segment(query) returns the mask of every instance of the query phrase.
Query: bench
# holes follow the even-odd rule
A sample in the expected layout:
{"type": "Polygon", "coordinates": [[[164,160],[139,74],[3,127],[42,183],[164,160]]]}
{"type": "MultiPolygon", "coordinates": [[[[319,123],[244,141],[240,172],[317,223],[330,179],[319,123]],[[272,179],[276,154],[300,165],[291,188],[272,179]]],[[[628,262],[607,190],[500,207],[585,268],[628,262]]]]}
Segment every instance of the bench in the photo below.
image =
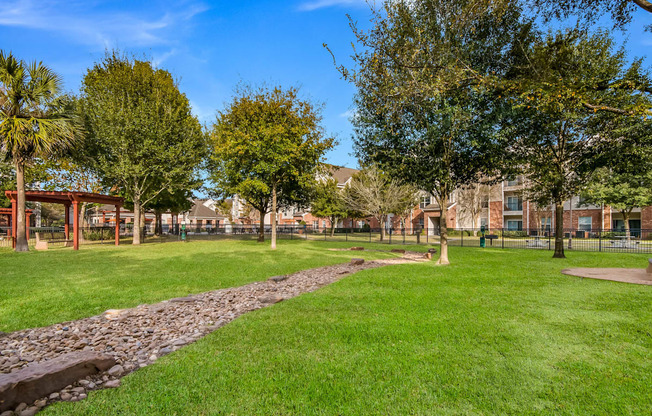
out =
{"type": "Polygon", "coordinates": [[[36,243],[35,248],[37,250],[48,250],[49,246],[49,243],[64,243],[64,247],[73,247],[73,240],[67,239],[65,237],[65,233],[52,231],[52,232],[35,232],[36,243]],[[47,239],[43,238],[42,234],[49,234],[53,238],[47,239]],[[63,234],[63,238],[55,238],[55,234],[63,234]]]}
{"type": "Polygon", "coordinates": [[[486,235],[485,238],[486,239],[490,241],[490,242],[491,247],[493,244],[493,240],[499,239],[497,235],[488,234],[490,235],[486,235]]]}

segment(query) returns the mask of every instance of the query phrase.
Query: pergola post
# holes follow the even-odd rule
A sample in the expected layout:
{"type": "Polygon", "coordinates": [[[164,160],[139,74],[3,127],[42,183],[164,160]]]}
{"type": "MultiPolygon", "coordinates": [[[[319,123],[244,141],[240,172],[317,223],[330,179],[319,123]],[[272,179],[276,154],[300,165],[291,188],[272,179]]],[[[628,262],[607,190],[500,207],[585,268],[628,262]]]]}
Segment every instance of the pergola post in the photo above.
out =
{"type": "Polygon", "coordinates": [[[16,199],[12,198],[11,201],[12,206],[11,207],[11,214],[12,222],[11,226],[12,232],[12,248],[16,247],[17,225],[17,203],[16,199]]]}
{"type": "Polygon", "coordinates": [[[116,211],[115,220],[115,245],[119,247],[120,237],[120,211],[121,207],[120,205],[116,205],[115,207],[116,211]]]}
{"type": "Polygon", "coordinates": [[[75,200],[73,203],[73,244],[74,250],[79,250],[79,202],[75,200]]]}
{"type": "Polygon", "coordinates": [[[64,231],[65,235],[65,239],[68,240],[70,239],[69,225],[70,223],[70,204],[64,204],[65,218],[64,231]]]}
{"type": "Polygon", "coordinates": [[[29,242],[30,236],[30,219],[31,213],[26,210],[26,221],[25,228],[26,234],[26,238],[29,242]]]}

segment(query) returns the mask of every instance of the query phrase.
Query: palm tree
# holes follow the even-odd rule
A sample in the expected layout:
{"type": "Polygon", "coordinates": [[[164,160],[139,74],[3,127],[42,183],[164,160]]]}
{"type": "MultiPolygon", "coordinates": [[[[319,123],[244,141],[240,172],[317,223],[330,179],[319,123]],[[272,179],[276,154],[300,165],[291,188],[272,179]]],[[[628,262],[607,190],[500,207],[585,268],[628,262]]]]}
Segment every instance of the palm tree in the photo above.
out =
{"type": "Polygon", "coordinates": [[[72,118],[67,110],[64,99],[59,95],[62,82],[59,76],[40,62],[27,63],[14,57],[11,53],[7,54],[0,50],[0,155],[13,162],[17,186],[17,214],[16,251],[28,251],[25,226],[25,166],[36,157],[44,158],[52,156],[58,151],[69,147],[74,140],[76,128],[72,118]]]}

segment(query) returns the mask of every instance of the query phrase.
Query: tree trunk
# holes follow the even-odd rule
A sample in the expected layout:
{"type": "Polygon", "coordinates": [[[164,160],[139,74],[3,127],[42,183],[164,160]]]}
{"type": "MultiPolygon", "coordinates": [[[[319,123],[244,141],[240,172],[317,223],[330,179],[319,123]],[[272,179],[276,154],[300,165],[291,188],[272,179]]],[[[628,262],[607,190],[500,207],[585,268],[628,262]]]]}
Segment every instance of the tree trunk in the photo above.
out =
{"type": "Polygon", "coordinates": [[[447,218],[448,194],[442,194],[440,205],[440,255],[438,261],[435,263],[438,265],[449,265],[450,263],[448,257],[448,243],[447,218]]]}
{"type": "Polygon", "coordinates": [[[259,210],[260,221],[259,222],[259,229],[258,242],[264,242],[265,240],[265,233],[264,229],[265,225],[265,218],[266,212],[262,211],[264,210],[259,210]]]}
{"type": "Polygon", "coordinates": [[[385,216],[383,216],[379,218],[380,230],[380,242],[383,242],[385,238],[385,216]]]}
{"type": "Polygon", "coordinates": [[[276,185],[272,185],[272,209],[270,221],[271,221],[271,249],[274,250],[276,249],[276,240],[277,236],[276,232],[277,210],[277,200],[276,185]]]}
{"type": "Polygon", "coordinates": [[[141,245],[141,230],[142,226],[141,221],[141,213],[142,209],[139,197],[134,197],[134,202],[133,200],[134,205],[133,228],[133,236],[132,245],[141,245]]]}
{"type": "Polygon", "coordinates": [[[629,219],[630,213],[625,211],[621,211],[623,218],[623,220],[624,224],[626,241],[629,242],[630,240],[630,231],[629,219]]]}
{"type": "Polygon", "coordinates": [[[16,160],[15,166],[16,170],[17,192],[17,219],[16,217],[17,226],[15,239],[16,243],[15,248],[15,252],[25,252],[29,251],[28,242],[26,236],[26,205],[25,190],[24,169],[24,165],[20,160],[16,160]]]}
{"type": "Polygon", "coordinates": [[[334,237],[335,226],[335,222],[336,218],[335,217],[331,217],[330,219],[331,221],[331,225],[330,236],[333,237],[334,237]]]}
{"type": "Polygon", "coordinates": [[[555,201],[555,248],[553,258],[565,258],[563,241],[564,237],[563,216],[563,201],[555,201]]]}

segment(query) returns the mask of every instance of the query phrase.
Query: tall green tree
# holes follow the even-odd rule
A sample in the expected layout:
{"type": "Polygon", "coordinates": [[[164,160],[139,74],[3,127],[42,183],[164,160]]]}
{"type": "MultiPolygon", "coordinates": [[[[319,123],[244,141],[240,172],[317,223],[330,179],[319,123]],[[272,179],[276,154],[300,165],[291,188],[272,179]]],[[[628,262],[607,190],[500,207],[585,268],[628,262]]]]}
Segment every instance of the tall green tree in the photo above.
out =
{"type": "Polygon", "coordinates": [[[300,98],[298,89],[276,87],[272,89],[246,87],[238,91],[232,101],[225,110],[219,113],[211,135],[213,143],[213,180],[216,192],[224,196],[238,195],[260,212],[259,241],[264,241],[264,217],[271,211],[271,248],[276,249],[276,213],[279,207],[296,204],[307,205],[309,192],[315,184],[317,170],[326,151],[333,146],[333,139],[327,137],[321,123],[321,110],[308,100],[300,98]]]}
{"type": "Polygon", "coordinates": [[[40,62],[27,63],[14,57],[11,53],[0,52],[0,153],[13,162],[17,189],[17,226],[15,251],[29,251],[26,237],[25,168],[37,157],[46,158],[52,157],[73,144],[77,128],[69,103],[59,94],[62,84],[61,78],[49,68],[40,62]]]}
{"type": "Polygon", "coordinates": [[[621,213],[627,238],[631,238],[629,219],[634,208],[652,206],[652,121],[645,123],[631,123],[631,120],[618,120],[615,126],[608,126],[602,133],[612,136],[614,145],[609,148],[607,166],[595,170],[591,175],[589,183],[582,195],[586,203],[601,205],[607,205],[621,213]]]}
{"type": "MultiPolygon", "coordinates": [[[[79,105],[80,111],[84,116],[88,137],[86,143],[91,167],[107,186],[118,189],[120,193],[134,204],[134,230],[141,230],[145,209],[164,191],[174,193],[180,190],[190,190],[196,182],[199,168],[207,153],[206,139],[199,122],[192,113],[188,98],[180,92],[177,83],[168,71],[154,68],[150,62],[133,59],[112,51],[91,68],[84,77],[79,105]]],[[[133,244],[141,244],[141,232],[134,232],[133,244]]]]}
{"type": "Polygon", "coordinates": [[[346,218],[349,214],[342,196],[342,190],[338,188],[336,179],[328,178],[325,180],[319,181],[315,188],[314,196],[310,207],[312,215],[321,218],[329,218],[331,225],[330,235],[333,236],[336,224],[339,219],[346,218]]]}
{"type": "Polygon", "coordinates": [[[366,163],[377,163],[384,171],[429,193],[437,200],[440,208],[441,248],[438,264],[449,264],[447,242],[446,215],[452,192],[458,187],[475,182],[484,175],[491,177],[494,169],[504,163],[506,139],[496,127],[502,107],[508,104],[495,99],[493,92],[500,79],[511,69],[510,52],[529,36],[531,26],[522,19],[519,8],[504,2],[461,0],[391,0],[385,2],[383,9],[374,12],[373,27],[367,31],[360,30],[352,23],[359,46],[353,56],[356,67],[352,69],[340,67],[341,74],[356,85],[355,143],[359,157],[366,163]]]}
{"type": "Polygon", "coordinates": [[[624,50],[616,50],[612,38],[605,32],[597,32],[589,37],[583,32],[569,30],[550,34],[522,47],[521,64],[514,67],[511,99],[513,104],[511,115],[505,117],[504,122],[515,138],[510,150],[515,155],[529,180],[528,198],[543,206],[555,204],[555,249],[553,257],[565,258],[563,240],[563,203],[582,191],[594,170],[608,164],[608,150],[614,146],[616,138],[608,134],[609,124],[624,118],[635,124],[642,123],[651,116],[650,96],[643,91],[651,84],[649,76],[638,60],[628,64],[624,50]]]}

